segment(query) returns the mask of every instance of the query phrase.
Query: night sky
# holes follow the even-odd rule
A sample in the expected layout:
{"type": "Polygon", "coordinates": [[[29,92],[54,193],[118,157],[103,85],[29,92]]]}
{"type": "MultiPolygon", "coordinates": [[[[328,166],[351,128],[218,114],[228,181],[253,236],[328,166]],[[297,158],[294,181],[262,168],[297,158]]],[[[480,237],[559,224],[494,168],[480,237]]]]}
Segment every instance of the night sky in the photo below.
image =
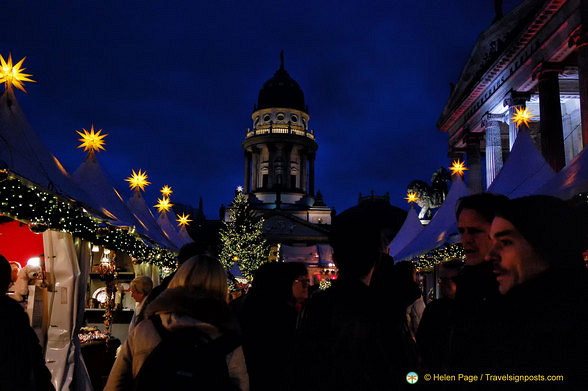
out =
{"type": "MultiPolygon", "coordinates": [[[[448,167],[447,135],[437,130],[436,123],[450,93],[449,82],[456,82],[478,36],[494,19],[493,0],[413,1],[183,1],[21,1],[4,3],[0,17],[0,52],[6,59],[10,51],[16,61],[27,55],[24,65],[38,83],[26,83],[27,95],[17,90],[17,98],[32,126],[71,174],[85,159],[75,131],[93,125],[107,134],[106,149],[97,156],[103,168],[122,195],[131,196],[126,179],[134,168],[146,170],[152,184],[143,196],[153,206],[163,185],[172,186],[171,200],[196,206],[202,196],[206,218],[218,218],[219,205],[231,203],[234,189],[243,183],[244,161],[241,143],[252,124],[251,115],[260,87],[280,67],[279,52],[285,50],[285,68],[302,88],[318,143],[315,188],[322,191],[325,203],[340,212],[356,204],[360,193],[390,194],[392,204],[406,209],[406,185],[415,178],[429,182],[433,172],[442,166],[448,167]]],[[[522,1],[505,0],[505,13],[522,1]]]]}

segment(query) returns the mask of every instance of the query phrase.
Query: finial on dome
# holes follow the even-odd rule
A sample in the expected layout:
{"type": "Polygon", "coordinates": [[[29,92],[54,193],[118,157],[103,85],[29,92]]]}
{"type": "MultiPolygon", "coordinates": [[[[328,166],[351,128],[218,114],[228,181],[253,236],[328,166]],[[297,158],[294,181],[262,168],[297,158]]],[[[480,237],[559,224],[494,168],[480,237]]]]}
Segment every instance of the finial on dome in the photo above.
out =
{"type": "Polygon", "coordinates": [[[280,69],[283,70],[284,70],[284,51],[282,50],[280,54],[280,58],[281,62],[280,69]]]}

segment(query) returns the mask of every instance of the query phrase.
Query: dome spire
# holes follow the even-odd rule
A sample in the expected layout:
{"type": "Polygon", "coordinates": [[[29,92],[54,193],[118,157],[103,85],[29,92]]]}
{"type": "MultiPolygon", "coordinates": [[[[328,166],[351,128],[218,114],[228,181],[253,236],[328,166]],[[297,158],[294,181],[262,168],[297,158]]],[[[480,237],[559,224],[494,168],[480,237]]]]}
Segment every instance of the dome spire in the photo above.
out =
{"type": "Polygon", "coordinates": [[[280,62],[281,60],[280,70],[284,70],[284,51],[282,50],[280,54],[280,62]]]}

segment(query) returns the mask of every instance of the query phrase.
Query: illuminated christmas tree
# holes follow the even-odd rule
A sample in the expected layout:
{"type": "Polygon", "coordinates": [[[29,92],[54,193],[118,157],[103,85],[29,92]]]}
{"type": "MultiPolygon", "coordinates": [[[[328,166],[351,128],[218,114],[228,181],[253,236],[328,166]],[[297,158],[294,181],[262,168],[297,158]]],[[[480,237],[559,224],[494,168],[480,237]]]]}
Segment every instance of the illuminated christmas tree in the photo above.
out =
{"type": "Polygon", "coordinates": [[[223,226],[220,231],[220,238],[222,247],[219,258],[226,270],[230,270],[236,261],[243,276],[249,280],[251,280],[254,273],[261,264],[268,261],[269,251],[269,246],[263,236],[262,230],[263,224],[263,218],[254,216],[254,212],[250,204],[243,194],[241,189],[238,189],[230,209],[230,221],[224,221],[223,226]]]}

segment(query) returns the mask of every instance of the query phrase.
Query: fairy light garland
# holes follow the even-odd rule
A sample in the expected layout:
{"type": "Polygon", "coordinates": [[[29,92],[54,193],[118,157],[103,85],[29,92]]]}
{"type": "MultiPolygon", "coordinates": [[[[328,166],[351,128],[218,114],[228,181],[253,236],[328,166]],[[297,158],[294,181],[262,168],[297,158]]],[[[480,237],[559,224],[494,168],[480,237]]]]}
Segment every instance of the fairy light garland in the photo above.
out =
{"type": "Polygon", "coordinates": [[[428,272],[432,270],[435,265],[456,258],[465,259],[465,253],[461,243],[456,243],[438,248],[414,258],[412,260],[415,264],[416,268],[423,272],[428,272]]]}
{"type": "Polygon", "coordinates": [[[98,219],[89,215],[84,209],[81,203],[66,201],[36,186],[24,183],[17,178],[11,176],[5,171],[0,171],[0,214],[4,215],[27,224],[36,232],[42,232],[47,229],[68,232],[75,236],[129,255],[161,267],[166,266],[176,268],[176,254],[169,249],[147,245],[132,229],[110,226],[98,219]]]}

